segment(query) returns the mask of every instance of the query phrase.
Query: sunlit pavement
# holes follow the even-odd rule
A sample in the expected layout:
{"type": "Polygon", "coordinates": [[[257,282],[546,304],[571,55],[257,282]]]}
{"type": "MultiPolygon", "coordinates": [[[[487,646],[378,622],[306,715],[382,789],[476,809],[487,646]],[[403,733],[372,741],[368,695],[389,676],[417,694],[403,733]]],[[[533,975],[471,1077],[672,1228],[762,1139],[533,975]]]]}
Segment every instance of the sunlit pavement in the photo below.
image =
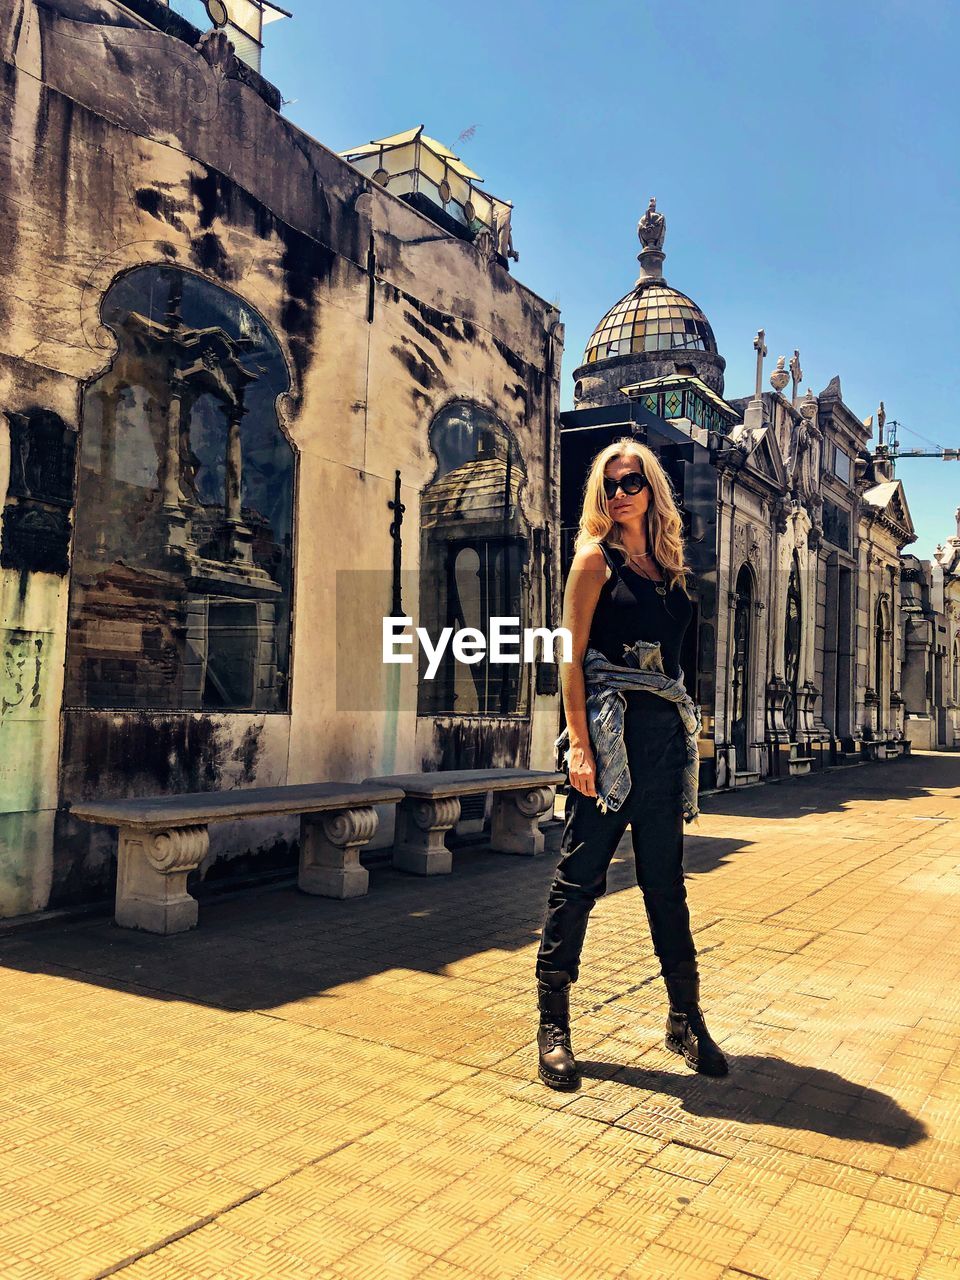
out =
{"type": "Polygon", "coordinates": [[[368,898],[342,902],[308,898],[289,886],[202,904],[198,931],[167,939],[119,930],[105,920],[1,936],[0,1274],[6,1280],[122,1276],[124,1280],[395,1278],[630,1277],[948,1280],[960,1276],[960,755],[943,753],[856,767],[706,798],[700,833],[686,835],[688,878],[709,1026],[732,1060],[726,1080],[698,1078],[662,1046],[665,1006],[629,851],[621,851],[592,920],[574,1005],[574,1041],[586,1078],[578,1094],[551,1093],[535,1079],[533,960],[555,850],[537,861],[459,849],[452,876],[422,879],[374,866],[368,898]]]}

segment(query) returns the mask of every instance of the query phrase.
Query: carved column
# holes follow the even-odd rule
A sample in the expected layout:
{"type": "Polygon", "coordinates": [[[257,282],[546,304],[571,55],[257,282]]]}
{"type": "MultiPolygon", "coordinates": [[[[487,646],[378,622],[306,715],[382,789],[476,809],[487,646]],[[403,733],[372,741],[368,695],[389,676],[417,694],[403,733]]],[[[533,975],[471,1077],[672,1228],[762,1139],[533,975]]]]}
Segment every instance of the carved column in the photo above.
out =
{"type": "Polygon", "coordinates": [[[186,388],[181,378],[174,376],[170,383],[170,398],[168,406],[164,455],[162,492],[163,496],[163,506],[168,525],[167,541],[168,547],[182,548],[188,544],[187,518],[181,507],[180,494],[180,441],[183,422],[183,404],[186,388]]]}
{"type": "Polygon", "coordinates": [[[240,431],[240,415],[235,411],[231,413],[228,426],[225,465],[225,513],[227,521],[239,524],[241,517],[242,453],[240,431]]]}
{"type": "Polygon", "coordinates": [[[168,405],[163,474],[163,507],[168,510],[180,510],[180,440],[184,385],[180,378],[174,377],[170,384],[170,397],[168,405]]]}
{"type": "Polygon", "coordinates": [[[490,847],[492,851],[531,856],[542,854],[544,846],[544,837],[539,825],[540,817],[552,808],[554,797],[553,787],[544,786],[522,791],[507,791],[496,793],[493,800],[490,847]]]}
{"type": "Polygon", "coordinates": [[[300,858],[298,882],[300,889],[311,894],[341,899],[363,896],[368,892],[369,873],[359,862],[360,849],[375,835],[378,823],[375,807],[365,806],[356,808],[303,815],[301,819],[300,842],[300,858]]]}
{"type": "Polygon", "coordinates": [[[399,805],[397,811],[393,866],[419,875],[446,874],[452,870],[452,855],[444,841],[445,833],[455,826],[460,816],[460,799],[456,796],[427,799],[406,797],[399,805]]]}
{"type": "Polygon", "coordinates": [[[150,831],[134,828],[120,828],[115,918],[118,925],[161,934],[171,934],[195,928],[198,916],[198,903],[186,890],[187,875],[198,866],[209,850],[209,836],[206,824],[150,831]]]}

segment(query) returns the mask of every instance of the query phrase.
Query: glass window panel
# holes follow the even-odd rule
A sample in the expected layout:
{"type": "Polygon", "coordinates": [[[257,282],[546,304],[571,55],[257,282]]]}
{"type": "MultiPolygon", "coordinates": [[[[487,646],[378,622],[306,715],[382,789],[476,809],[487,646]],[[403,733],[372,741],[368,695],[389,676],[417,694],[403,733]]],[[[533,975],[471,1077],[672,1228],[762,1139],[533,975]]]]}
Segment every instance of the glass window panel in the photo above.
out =
{"type": "Polygon", "coordinates": [[[438,157],[426,146],[421,143],[420,150],[420,167],[423,173],[427,176],[438,186],[445,176],[445,166],[443,160],[438,157]]]}
{"type": "Polygon", "coordinates": [[[419,176],[419,191],[426,195],[438,205],[442,205],[438,186],[422,173],[419,176]]]}
{"type": "Polygon", "coordinates": [[[260,5],[249,0],[226,0],[229,16],[231,21],[258,42],[261,42],[261,32],[262,10],[260,5]]]}
{"type": "Polygon", "coordinates": [[[384,167],[393,173],[412,172],[416,170],[418,148],[416,142],[412,141],[398,147],[386,149],[383,154],[384,167]]]}
{"type": "Polygon", "coordinates": [[[413,193],[416,189],[415,185],[417,175],[412,172],[391,177],[388,188],[391,193],[398,196],[413,193]]]}

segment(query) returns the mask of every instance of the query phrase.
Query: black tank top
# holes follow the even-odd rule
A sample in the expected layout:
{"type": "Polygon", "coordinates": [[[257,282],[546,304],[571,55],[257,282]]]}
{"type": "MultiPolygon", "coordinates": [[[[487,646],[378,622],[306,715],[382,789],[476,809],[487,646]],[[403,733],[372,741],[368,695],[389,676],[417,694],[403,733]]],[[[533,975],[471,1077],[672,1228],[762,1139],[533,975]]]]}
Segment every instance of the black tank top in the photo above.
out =
{"type": "MultiPolygon", "coordinates": [[[[680,651],[684,635],[693,615],[693,604],[678,583],[664,595],[659,594],[657,586],[666,586],[665,582],[656,583],[629,568],[624,552],[599,543],[611,571],[602,588],[591,623],[589,645],[601,652],[609,661],[622,664],[624,647],[639,640],[660,642],[664,672],[674,679],[680,675],[680,651]]],[[[661,701],[656,694],[643,693],[643,702],[651,698],[661,701]]]]}

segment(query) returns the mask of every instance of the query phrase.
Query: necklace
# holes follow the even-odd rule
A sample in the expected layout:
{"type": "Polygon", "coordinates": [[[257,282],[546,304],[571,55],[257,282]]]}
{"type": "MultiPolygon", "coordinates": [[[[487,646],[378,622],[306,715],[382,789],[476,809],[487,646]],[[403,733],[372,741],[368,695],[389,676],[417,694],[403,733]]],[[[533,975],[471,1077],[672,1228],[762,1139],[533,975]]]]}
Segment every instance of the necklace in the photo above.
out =
{"type": "MultiPolygon", "coordinates": [[[[638,574],[642,577],[655,583],[657,593],[662,596],[666,596],[666,587],[661,580],[650,578],[645,574],[638,574]]],[[[647,552],[634,554],[626,552],[628,560],[633,561],[638,561],[647,558],[651,558],[652,554],[647,552]]]]}

